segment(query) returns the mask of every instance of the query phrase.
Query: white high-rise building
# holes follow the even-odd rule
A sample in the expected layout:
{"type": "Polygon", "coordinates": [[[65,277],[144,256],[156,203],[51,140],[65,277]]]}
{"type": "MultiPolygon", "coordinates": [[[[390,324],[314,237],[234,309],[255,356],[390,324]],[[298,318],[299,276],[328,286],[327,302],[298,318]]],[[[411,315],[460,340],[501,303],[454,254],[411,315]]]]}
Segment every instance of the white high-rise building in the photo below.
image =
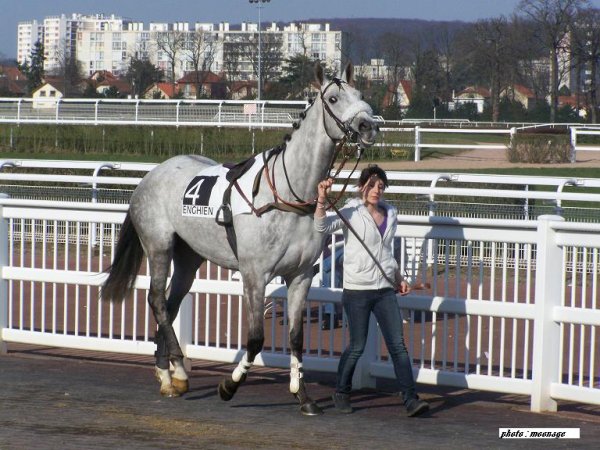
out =
{"type": "Polygon", "coordinates": [[[22,64],[29,63],[31,62],[31,53],[37,41],[43,41],[43,25],[36,20],[24,22],[18,23],[17,36],[17,61],[22,64]]]}
{"type": "MultiPolygon", "coordinates": [[[[169,77],[174,62],[176,80],[197,67],[217,73],[227,72],[232,80],[256,80],[257,53],[259,32],[257,23],[242,23],[240,27],[235,29],[225,22],[217,24],[197,22],[190,26],[189,22],[161,23],[150,23],[147,29],[143,23],[114,16],[72,14],[46,17],[35,38],[19,41],[18,50],[19,62],[24,62],[36,39],[43,39],[46,57],[45,68],[47,73],[57,72],[68,57],[75,58],[87,76],[104,69],[118,75],[125,73],[132,58],[149,60],[169,77]],[[201,63],[203,58],[210,64],[201,63]],[[198,42],[202,42],[200,52],[198,42]]],[[[277,77],[281,72],[286,59],[296,55],[301,55],[324,62],[338,74],[345,54],[343,32],[330,30],[329,24],[300,24],[292,23],[281,29],[274,23],[261,27],[261,60],[263,73],[268,68],[270,78],[277,77]]],[[[24,35],[34,27],[33,22],[20,22],[19,29],[24,35]]]]}

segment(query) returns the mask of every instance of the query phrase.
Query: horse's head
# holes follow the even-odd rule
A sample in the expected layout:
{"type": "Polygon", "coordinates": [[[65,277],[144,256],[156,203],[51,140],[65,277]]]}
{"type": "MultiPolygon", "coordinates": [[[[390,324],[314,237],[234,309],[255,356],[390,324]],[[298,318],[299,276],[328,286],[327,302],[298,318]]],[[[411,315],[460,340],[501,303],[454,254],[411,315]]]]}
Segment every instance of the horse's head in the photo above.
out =
{"type": "Polygon", "coordinates": [[[341,78],[326,79],[321,66],[318,62],[315,66],[315,77],[320,87],[320,97],[322,104],[325,130],[330,138],[335,141],[339,141],[345,137],[349,142],[356,143],[361,147],[367,147],[373,145],[378,131],[378,127],[374,119],[371,107],[363,100],[360,92],[353,87],[353,67],[351,62],[347,65],[341,78]]]}

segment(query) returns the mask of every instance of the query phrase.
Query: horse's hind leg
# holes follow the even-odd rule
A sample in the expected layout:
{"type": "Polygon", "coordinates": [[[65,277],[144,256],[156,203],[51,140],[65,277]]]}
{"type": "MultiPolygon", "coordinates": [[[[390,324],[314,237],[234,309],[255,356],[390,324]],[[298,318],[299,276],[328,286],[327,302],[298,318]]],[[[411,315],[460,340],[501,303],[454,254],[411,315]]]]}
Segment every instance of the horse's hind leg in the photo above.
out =
{"type": "MultiPolygon", "coordinates": [[[[171,241],[165,247],[161,248],[155,247],[147,250],[151,277],[148,301],[158,326],[156,337],[156,342],[163,340],[170,359],[176,358],[182,360],[183,356],[176,336],[170,320],[167,310],[165,294],[167,278],[171,260],[171,241]]],[[[180,395],[172,386],[167,364],[166,369],[158,367],[156,373],[161,383],[161,395],[170,397],[180,395]]]]}
{"type": "Polygon", "coordinates": [[[264,341],[263,314],[264,316],[264,295],[265,291],[264,276],[250,276],[247,274],[243,274],[244,284],[244,292],[247,309],[248,323],[247,350],[242,359],[234,370],[231,377],[223,379],[218,387],[218,392],[222,400],[227,401],[232,399],[241,383],[245,381],[248,371],[253,364],[255,358],[262,349],[264,341]]]}
{"type": "MultiPolygon", "coordinates": [[[[167,312],[171,325],[177,316],[182,301],[191,288],[197,269],[203,263],[204,259],[196,253],[182,240],[176,235],[173,250],[173,256],[174,270],[167,302],[167,312]]],[[[161,335],[157,338],[156,365],[156,372],[157,378],[161,384],[161,392],[168,396],[181,395],[189,390],[189,384],[182,358],[170,357],[165,337],[161,335]],[[169,371],[169,361],[173,364],[174,370],[172,378],[169,371]]]]}
{"type": "Polygon", "coordinates": [[[311,267],[310,273],[303,274],[296,277],[290,281],[286,280],[288,284],[288,314],[290,326],[290,348],[291,352],[290,365],[290,391],[300,403],[300,408],[303,415],[319,415],[323,413],[322,409],[308,396],[303,376],[302,360],[303,352],[303,315],[305,302],[309,287],[313,276],[311,267]]]}

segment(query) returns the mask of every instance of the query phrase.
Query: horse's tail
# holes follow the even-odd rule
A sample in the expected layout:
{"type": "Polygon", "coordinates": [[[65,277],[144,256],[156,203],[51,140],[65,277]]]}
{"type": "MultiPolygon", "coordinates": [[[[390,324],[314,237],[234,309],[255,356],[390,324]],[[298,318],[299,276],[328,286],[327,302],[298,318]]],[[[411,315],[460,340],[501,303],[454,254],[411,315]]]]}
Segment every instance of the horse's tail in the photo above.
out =
{"type": "Polygon", "coordinates": [[[130,214],[128,212],[120,231],[113,261],[111,265],[107,268],[105,272],[108,276],[101,289],[101,298],[106,301],[121,302],[129,295],[133,288],[136,277],[139,271],[144,253],[139,237],[131,221],[130,214]]]}

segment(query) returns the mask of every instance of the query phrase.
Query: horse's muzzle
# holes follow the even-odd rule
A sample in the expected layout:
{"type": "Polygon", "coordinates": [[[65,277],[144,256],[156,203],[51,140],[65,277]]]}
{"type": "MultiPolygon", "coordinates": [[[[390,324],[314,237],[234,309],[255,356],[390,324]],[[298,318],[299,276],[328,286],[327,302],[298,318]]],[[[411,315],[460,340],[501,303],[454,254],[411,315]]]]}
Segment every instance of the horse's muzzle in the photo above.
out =
{"type": "Polygon", "coordinates": [[[375,142],[376,137],[379,131],[379,128],[373,117],[365,112],[361,112],[354,117],[351,124],[352,129],[356,130],[359,144],[364,147],[372,146],[375,142]]]}

